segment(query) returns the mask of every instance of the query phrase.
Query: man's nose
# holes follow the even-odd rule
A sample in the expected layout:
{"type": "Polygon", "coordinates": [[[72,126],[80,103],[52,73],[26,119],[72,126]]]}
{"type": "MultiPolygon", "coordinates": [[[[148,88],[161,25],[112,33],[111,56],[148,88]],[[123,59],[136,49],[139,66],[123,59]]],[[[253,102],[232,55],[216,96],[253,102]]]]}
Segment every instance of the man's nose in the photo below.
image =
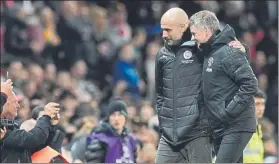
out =
{"type": "Polygon", "coordinates": [[[169,37],[168,36],[168,32],[167,31],[163,31],[162,37],[165,38],[169,37]]]}

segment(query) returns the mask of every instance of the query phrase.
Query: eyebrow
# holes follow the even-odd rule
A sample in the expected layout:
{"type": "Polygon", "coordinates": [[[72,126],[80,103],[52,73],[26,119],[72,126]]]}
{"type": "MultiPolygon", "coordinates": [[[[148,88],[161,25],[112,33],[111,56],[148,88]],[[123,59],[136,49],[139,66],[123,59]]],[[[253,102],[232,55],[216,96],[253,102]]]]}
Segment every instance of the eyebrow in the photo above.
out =
{"type": "Polygon", "coordinates": [[[163,30],[171,30],[171,28],[170,28],[164,27],[166,28],[160,28],[163,30]]]}

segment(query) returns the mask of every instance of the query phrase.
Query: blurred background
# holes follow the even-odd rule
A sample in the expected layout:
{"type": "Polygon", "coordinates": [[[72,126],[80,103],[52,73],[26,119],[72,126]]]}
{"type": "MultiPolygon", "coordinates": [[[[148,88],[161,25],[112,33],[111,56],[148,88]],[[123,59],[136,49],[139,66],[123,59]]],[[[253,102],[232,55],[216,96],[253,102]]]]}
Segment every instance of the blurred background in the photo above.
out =
{"type": "Polygon", "coordinates": [[[63,144],[63,154],[70,161],[81,159],[83,150],[77,150],[76,145],[83,138],[89,135],[93,129],[107,114],[106,108],[108,100],[113,96],[121,96],[128,105],[128,127],[140,142],[139,161],[154,162],[157,142],[159,137],[158,128],[158,121],[155,108],[155,57],[162,44],[160,24],[160,18],[165,11],[172,7],[180,7],[186,11],[189,16],[201,10],[209,10],[215,12],[222,25],[229,24],[235,29],[238,40],[250,46],[250,53],[251,64],[259,82],[259,87],[265,91],[267,95],[266,108],[262,125],[266,160],[270,157],[277,156],[278,130],[278,1],[223,1],[219,0],[203,1],[131,1],[39,1],[1,0],[0,52],[1,56],[1,81],[5,80],[7,70],[14,83],[14,89],[21,106],[18,117],[16,119],[19,124],[23,121],[29,119],[31,111],[36,105],[43,105],[50,101],[60,102],[61,106],[61,119],[59,124],[60,128],[67,134],[63,144]],[[125,69],[130,69],[129,77],[124,76],[125,69]],[[129,63],[128,68],[123,66],[123,60],[129,63]]]}

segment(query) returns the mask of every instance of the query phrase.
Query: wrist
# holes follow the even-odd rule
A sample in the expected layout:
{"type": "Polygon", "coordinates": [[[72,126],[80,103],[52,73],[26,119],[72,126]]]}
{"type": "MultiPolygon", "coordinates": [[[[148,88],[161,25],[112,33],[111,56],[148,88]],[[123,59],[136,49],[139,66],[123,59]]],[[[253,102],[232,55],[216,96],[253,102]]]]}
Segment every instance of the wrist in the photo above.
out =
{"type": "Polygon", "coordinates": [[[50,122],[51,121],[51,117],[47,114],[45,114],[41,117],[47,118],[50,122]]]}

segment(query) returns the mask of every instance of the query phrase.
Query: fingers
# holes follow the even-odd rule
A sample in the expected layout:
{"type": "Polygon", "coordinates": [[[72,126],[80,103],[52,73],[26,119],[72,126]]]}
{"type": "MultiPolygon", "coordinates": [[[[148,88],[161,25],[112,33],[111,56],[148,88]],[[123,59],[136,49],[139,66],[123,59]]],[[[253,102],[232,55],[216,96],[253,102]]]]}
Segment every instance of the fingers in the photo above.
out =
{"type": "Polygon", "coordinates": [[[52,118],[58,117],[57,116],[59,113],[60,109],[59,105],[60,106],[58,103],[52,102],[50,102],[45,106],[44,110],[46,115],[48,115],[52,118]]]}
{"type": "Polygon", "coordinates": [[[237,46],[238,44],[238,46],[242,44],[238,41],[231,41],[229,44],[229,46],[237,46]]]}
{"type": "Polygon", "coordinates": [[[54,108],[51,108],[53,111],[58,112],[60,111],[60,108],[52,107],[54,108]]]}
{"type": "Polygon", "coordinates": [[[58,111],[60,110],[59,105],[58,103],[51,102],[49,103],[45,106],[45,110],[58,111]]]}
{"type": "Polygon", "coordinates": [[[242,44],[238,41],[231,41],[228,45],[234,48],[241,49],[243,52],[243,49],[245,49],[242,44]]]}
{"type": "Polygon", "coordinates": [[[0,135],[0,139],[1,139],[5,136],[6,132],[6,128],[5,126],[2,130],[0,127],[0,133],[1,131],[0,135]]]}
{"type": "Polygon", "coordinates": [[[50,102],[46,105],[48,106],[55,107],[59,107],[59,104],[54,102],[50,102]]]}
{"type": "Polygon", "coordinates": [[[4,81],[5,84],[12,85],[13,83],[11,79],[7,79],[5,83],[4,81]]]}

